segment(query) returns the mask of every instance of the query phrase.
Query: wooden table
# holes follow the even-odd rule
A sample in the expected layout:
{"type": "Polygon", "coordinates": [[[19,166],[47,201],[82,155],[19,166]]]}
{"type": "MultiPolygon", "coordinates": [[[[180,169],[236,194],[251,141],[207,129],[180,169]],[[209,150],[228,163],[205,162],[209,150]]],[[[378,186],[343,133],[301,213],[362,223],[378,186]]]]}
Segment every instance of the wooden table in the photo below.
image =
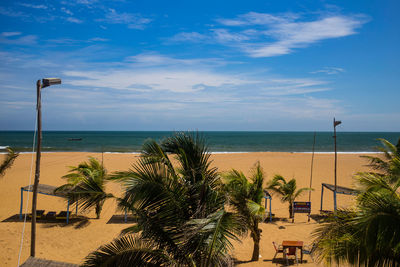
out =
{"type": "Polygon", "coordinates": [[[282,244],[283,250],[288,249],[292,247],[299,248],[301,252],[301,261],[300,261],[302,264],[303,260],[303,241],[283,241],[282,244]]]}

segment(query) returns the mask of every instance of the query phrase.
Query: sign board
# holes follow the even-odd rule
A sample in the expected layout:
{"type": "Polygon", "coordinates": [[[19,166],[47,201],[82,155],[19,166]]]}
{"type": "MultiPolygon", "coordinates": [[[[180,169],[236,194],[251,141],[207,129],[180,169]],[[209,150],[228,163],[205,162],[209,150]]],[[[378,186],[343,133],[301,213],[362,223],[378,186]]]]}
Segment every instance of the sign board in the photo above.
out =
{"type": "Polygon", "coordinates": [[[293,202],[293,213],[311,213],[311,202],[293,202]]]}

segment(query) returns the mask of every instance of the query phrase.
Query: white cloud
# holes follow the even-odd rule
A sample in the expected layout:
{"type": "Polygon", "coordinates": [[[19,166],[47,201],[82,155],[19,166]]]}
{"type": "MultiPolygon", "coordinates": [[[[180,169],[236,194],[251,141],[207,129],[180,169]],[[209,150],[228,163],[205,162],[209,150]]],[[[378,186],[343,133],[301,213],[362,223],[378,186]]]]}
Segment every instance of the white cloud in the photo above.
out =
{"type": "Polygon", "coordinates": [[[220,42],[240,42],[245,41],[250,39],[247,35],[238,33],[232,33],[230,32],[226,29],[213,29],[212,31],[214,34],[215,39],[220,42]]]}
{"type": "Polygon", "coordinates": [[[153,53],[140,54],[126,58],[124,63],[117,68],[109,68],[102,71],[78,70],[63,71],[63,75],[71,78],[65,80],[65,83],[76,86],[99,88],[110,88],[120,90],[151,93],[162,92],[166,93],[170,92],[177,93],[190,94],[202,92],[217,92],[225,94],[228,90],[231,96],[237,94],[237,96],[244,97],[250,90],[253,95],[260,97],[273,96],[304,95],[323,91],[330,90],[325,81],[315,79],[303,78],[280,78],[269,76],[265,77],[260,75],[254,76],[250,74],[240,73],[223,73],[215,69],[219,66],[227,64],[218,59],[180,59],[153,53]]]}
{"type": "Polygon", "coordinates": [[[209,39],[209,38],[207,35],[198,33],[199,32],[183,32],[179,33],[168,39],[171,40],[169,41],[176,42],[184,41],[197,42],[202,42],[209,39]]]}
{"type": "Polygon", "coordinates": [[[17,45],[32,45],[37,43],[37,41],[38,37],[35,35],[29,35],[23,36],[16,38],[9,38],[7,37],[20,36],[15,34],[13,35],[1,35],[5,37],[1,37],[0,35],[0,43],[6,44],[17,45]]]}
{"type": "Polygon", "coordinates": [[[224,26],[230,28],[224,28],[210,29],[207,34],[202,34],[195,32],[182,32],[175,35],[169,40],[176,41],[215,42],[230,46],[237,47],[252,57],[269,57],[283,55],[294,52],[296,48],[302,48],[307,47],[314,43],[324,40],[348,36],[358,33],[355,31],[368,21],[365,15],[335,15],[329,14],[313,19],[304,19],[299,15],[290,13],[275,15],[264,13],[250,12],[246,14],[240,15],[233,19],[217,19],[217,22],[224,26]]]}
{"type": "Polygon", "coordinates": [[[19,5],[29,8],[38,9],[47,9],[48,7],[44,5],[37,5],[26,3],[19,3],[19,5]]]}
{"type": "Polygon", "coordinates": [[[320,73],[324,73],[330,75],[337,74],[345,72],[346,71],[342,68],[334,67],[325,67],[321,69],[316,71],[311,72],[309,73],[315,74],[320,73]]]}
{"type": "Polygon", "coordinates": [[[306,47],[313,43],[326,39],[336,38],[348,36],[356,33],[355,29],[359,28],[366,20],[363,19],[341,16],[332,16],[309,22],[284,22],[270,25],[270,28],[264,32],[265,35],[273,38],[277,41],[270,43],[268,42],[256,45],[257,46],[246,50],[253,57],[267,57],[291,53],[293,48],[306,47]]]}
{"type": "Polygon", "coordinates": [[[218,87],[233,84],[243,84],[244,82],[234,77],[203,71],[179,70],[153,70],[149,71],[131,70],[120,70],[101,72],[91,72],[69,71],[65,71],[63,75],[79,78],[71,80],[68,83],[72,85],[79,86],[104,87],[108,88],[134,90],[143,90],[142,88],[147,87],[157,91],[165,91],[187,93],[196,92],[194,91],[202,90],[207,87],[218,87]]]}
{"type": "Polygon", "coordinates": [[[83,21],[79,19],[72,17],[68,17],[66,20],[69,22],[79,24],[83,23],[83,21]]]}
{"type": "Polygon", "coordinates": [[[128,28],[135,29],[144,29],[146,25],[150,23],[153,19],[146,18],[138,14],[129,13],[125,12],[119,13],[114,9],[108,9],[106,13],[104,18],[96,20],[98,21],[107,23],[112,24],[124,24],[128,25],[128,28]]]}
{"type": "Polygon", "coordinates": [[[20,32],[3,32],[2,31],[1,36],[7,37],[16,36],[23,34],[20,32]]]}
{"type": "Polygon", "coordinates": [[[68,9],[64,7],[61,7],[61,11],[62,11],[68,15],[72,16],[73,14],[73,12],[68,9]]]}

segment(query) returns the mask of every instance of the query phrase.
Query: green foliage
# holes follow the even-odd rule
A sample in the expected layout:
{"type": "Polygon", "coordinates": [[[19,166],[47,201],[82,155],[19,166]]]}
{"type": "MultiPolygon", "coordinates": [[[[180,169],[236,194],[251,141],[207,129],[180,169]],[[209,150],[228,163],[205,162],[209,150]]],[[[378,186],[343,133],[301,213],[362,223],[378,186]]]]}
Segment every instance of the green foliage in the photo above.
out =
{"type": "Polygon", "coordinates": [[[336,263],[349,263],[355,266],[400,266],[400,196],[398,190],[400,186],[400,177],[396,166],[399,161],[399,143],[397,147],[385,140],[381,140],[383,145],[380,150],[383,152],[384,158],[367,156],[370,161],[370,166],[379,172],[370,172],[358,173],[355,177],[358,192],[357,201],[354,210],[346,211],[339,211],[331,215],[324,224],[319,227],[315,232],[316,241],[317,247],[315,252],[318,256],[320,261],[324,260],[327,264],[336,263]]]}
{"type": "Polygon", "coordinates": [[[263,188],[264,174],[259,162],[257,162],[249,181],[242,172],[240,172],[234,169],[232,170],[224,176],[225,189],[228,195],[229,203],[233,208],[235,212],[240,218],[247,230],[249,230],[253,239],[254,244],[252,260],[257,262],[259,258],[259,246],[261,231],[258,226],[259,223],[262,219],[265,213],[265,210],[261,203],[263,198],[263,188]]]}
{"type": "Polygon", "coordinates": [[[55,192],[62,192],[66,193],[71,203],[78,202],[80,209],[84,211],[95,208],[97,218],[100,218],[102,207],[106,199],[114,197],[113,195],[105,192],[105,185],[107,181],[107,172],[103,165],[95,158],[89,156],[89,161],[80,163],[77,167],[70,167],[70,173],[64,176],[68,183],[57,188],[55,192]]]}
{"type": "MultiPolygon", "coordinates": [[[[202,138],[197,135],[182,133],[178,133],[160,143],[148,139],[143,146],[140,160],[128,171],[114,173],[110,179],[121,182],[125,189],[124,195],[119,201],[119,208],[133,214],[137,219],[137,226],[124,229],[122,237],[116,239],[113,243],[122,241],[135,235],[141,240],[143,246],[154,249],[158,256],[166,261],[157,264],[179,266],[223,266],[230,265],[231,261],[228,253],[232,246],[231,241],[237,239],[237,235],[244,231],[239,219],[236,215],[223,210],[226,199],[217,169],[211,166],[210,156],[202,138]],[[175,169],[170,157],[175,157],[175,169]]],[[[127,255],[124,259],[124,265],[136,266],[137,261],[130,261],[135,258],[136,250],[141,248],[134,245],[122,246],[127,255]]],[[[88,255],[87,260],[99,257],[105,261],[113,262],[118,255],[99,255],[99,250],[88,255]]],[[[154,264],[152,257],[142,256],[143,266],[154,264]]]]}
{"type": "Polygon", "coordinates": [[[289,204],[289,216],[291,219],[293,215],[292,212],[292,206],[294,201],[303,193],[307,191],[314,190],[311,188],[302,188],[297,190],[297,186],[296,181],[294,178],[290,180],[287,183],[284,177],[280,175],[275,175],[273,179],[267,184],[267,189],[271,190],[275,193],[281,196],[281,201],[284,202],[288,202],[289,204]]]}
{"type": "Polygon", "coordinates": [[[3,161],[0,166],[0,177],[4,176],[7,169],[11,167],[15,160],[19,155],[20,154],[16,152],[11,148],[7,148],[7,152],[8,152],[5,159],[3,161]]]}

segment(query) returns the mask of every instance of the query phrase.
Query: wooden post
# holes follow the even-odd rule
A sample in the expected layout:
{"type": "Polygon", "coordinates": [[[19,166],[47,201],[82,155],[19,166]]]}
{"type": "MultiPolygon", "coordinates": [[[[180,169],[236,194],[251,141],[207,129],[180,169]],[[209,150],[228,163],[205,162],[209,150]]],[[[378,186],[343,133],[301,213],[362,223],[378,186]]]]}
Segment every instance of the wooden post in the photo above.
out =
{"type": "Polygon", "coordinates": [[[321,185],[321,202],[320,211],[324,210],[323,209],[323,199],[324,187],[325,186],[321,185]]]}
{"type": "Polygon", "coordinates": [[[37,140],[36,159],[36,163],[35,178],[33,187],[32,210],[31,233],[31,251],[30,256],[35,258],[35,252],[36,230],[36,221],[37,197],[37,193],[40,175],[40,170],[41,148],[42,133],[41,124],[41,89],[42,85],[40,79],[37,82],[37,123],[38,121],[37,128],[37,140]]]}

